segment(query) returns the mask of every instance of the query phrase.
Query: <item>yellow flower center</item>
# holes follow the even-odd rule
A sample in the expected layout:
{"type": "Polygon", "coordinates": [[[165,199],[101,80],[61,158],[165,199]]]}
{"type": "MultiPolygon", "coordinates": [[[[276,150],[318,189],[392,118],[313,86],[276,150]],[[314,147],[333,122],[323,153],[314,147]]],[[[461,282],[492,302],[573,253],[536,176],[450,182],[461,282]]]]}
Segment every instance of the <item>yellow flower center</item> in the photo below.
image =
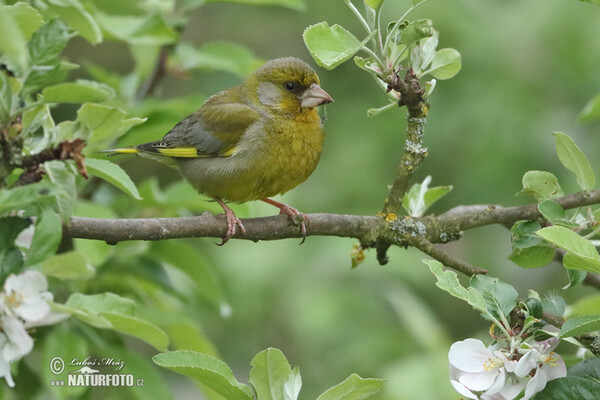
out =
{"type": "Polygon", "coordinates": [[[551,367],[554,367],[558,365],[558,361],[557,357],[554,356],[554,352],[550,352],[549,354],[543,362],[551,367]]]}
{"type": "Polygon", "coordinates": [[[5,298],[6,303],[10,306],[13,307],[19,307],[22,302],[22,296],[20,293],[12,291],[5,298]]]}
{"type": "Polygon", "coordinates": [[[498,368],[503,365],[502,361],[498,358],[489,358],[485,363],[484,361],[483,367],[485,371],[490,371],[498,368]]]}

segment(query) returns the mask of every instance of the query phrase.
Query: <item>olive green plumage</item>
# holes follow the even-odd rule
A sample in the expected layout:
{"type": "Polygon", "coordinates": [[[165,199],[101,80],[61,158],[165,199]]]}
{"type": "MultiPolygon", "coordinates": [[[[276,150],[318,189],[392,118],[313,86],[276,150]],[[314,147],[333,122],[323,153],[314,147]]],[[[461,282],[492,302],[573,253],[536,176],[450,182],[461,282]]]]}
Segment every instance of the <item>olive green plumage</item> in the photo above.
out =
{"type": "MultiPolygon", "coordinates": [[[[307,179],[317,166],[323,145],[324,133],[316,107],[334,101],[319,85],[319,79],[315,71],[301,60],[289,57],[271,60],[248,76],[242,84],[211,96],[197,111],[180,122],[159,141],[144,144],[128,149],[114,149],[115,153],[134,153],[169,162],[178,168],[185,179],[197,190],[218,200],[226,212],[228,223],[228,236],[234,235],[236,223],[244,231],[240,222],[220,199],[237,202],[262,199],[286,192],[307,179]]],[[[290,214],[287,208],[281,211],[290,214]]]]}

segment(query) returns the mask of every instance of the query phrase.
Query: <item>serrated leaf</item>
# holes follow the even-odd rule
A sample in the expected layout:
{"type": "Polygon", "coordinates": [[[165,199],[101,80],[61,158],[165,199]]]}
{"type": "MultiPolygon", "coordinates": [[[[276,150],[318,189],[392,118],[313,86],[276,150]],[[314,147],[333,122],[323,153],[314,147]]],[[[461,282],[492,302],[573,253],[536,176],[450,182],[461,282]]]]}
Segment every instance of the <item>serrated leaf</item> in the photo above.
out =
{"type": "Polygon", "coordinates": [[[325,21],[306,28],[303,33],[303,37],[305,44],[314,60],[321,66],[329,70],[333,69],[356,54],[362,47],[372,36],[372,34],[361,42],[353,34],[337,24],[330,27],[325,21]]]}
{"type": "Polygon", "coordinates": [[[28,43],[28,47],[31,63],[35,65],[44,65],[55,61],[66,45],[69,40],[74,36],[68,29],[62,20],[58,19],[52,19],[41,27],[32,35],[31,39],[28,43]]]}
{"type": "Polygon", "coordinates": [[[62,223],[59,215],[49,207],[43,208],[36,221],[34,235],[30,247],[27,251],[25,265],[30,266],[39,263],[55,253],[60,243],[62,235],[62,223]]]}
{"type": "Polygon", "coordinates": [[[65,21],[85,39],[92,44],[96,44],[101,42],[103,38],[102,32],[98,24],[89,12],[83,7],[79,1],[71,0],[47,0],[50,4],[50,10],[57,14],[65,21]]]}
{"type": "Polygon", "coordinates": [[[511,241],[513,249],[522,249],[530,247],[535,246],[543,242],[543,239],[536,235],[536,232],[541,229],[541,225],[538,222],[526,220],[522,220],[516,222],[511,228],[511,241]]]}
{"type": "Polygon", "coordinates": [[[583,378],[587,378],[596,379],[600,378],[600,358],[593,358],[584,360],[572,366],[568,370],[568,376],[572,377],[574,376],[583,378]]]}
{"type": "Polygon", "coordinates": [[[475,309],[483,313],[487,313],[487,307],[486,302],[482,294],[477,289],[470,287],[467,289],[461,285],[455,272],[447,270],[443,270],[443,266],[440,262],[433,260],[423,260],[429,267],[431,271],[437,278],[436,286],[455,297],[465,301],[475,309]]]}
{"type": "Polygon", "coordinates": [[[254,388],[258,398],[262,400],[283,400],[283,388],[291,372],[291,368],[286,358],[280,350],[273,348],[269,348],[257,354],[251,362],[252,369],[250,371],[249,381],[254,388]]]}
{"type": "Polygon", "coordinates": [[[23,40],[29,40],[34,32],[44,23],[43,18],[39,11],[27,4],[21,1],[20,1],[11,6],[4,6],[6,10],[19,28],[23,36],[23,40]]]}
{"type": "Polygon", "coordinates": [[[91,134],[88,142],[92,144],[116,139],[125,133],[133,126],[143,123],[147,119],[141,118],[126,118],[127,113],[117,108],[98,104],[88,103],[84,103],[78,111],[78,121],[86,128],[90,130],[91,134]]]}
{"type": "Polygon", "coordinates": [[[316,400],[359,400],[366,399],[377,393],[383,388],[384,380],[371,378],[361,378],[358,374],[353,374],[347,378],[347,379],[335,386],[329,389],[320,395],[316,400]]]}
{"type": "Polygon", "coordinates": [[[569,136],[561,132],[554,132],[553,134],[556,138],[556,151],[559,159],[566,168],[575,174],[579,186],[584,190],[590,190],[594,188],[595,182],[595,176],[590,164],[586,156],[577,146],[569,136]]]}
{"type": "Polygon", "coordinates": [[[553,295],[542,299],[542,303],[544,310],[549,313],[554,315],[561,316],[565,313],[566,305],[565,301],[561,296],[553,295]]]}
{"type": "Polygon", "coordinates": [[[118,165],[107,160],[96,159],[90,158],[86,158],[86,167],[89,174],[107,181],[131,196],[132,197],[138,200],[142,200],[142,199],[137,188],[127,173],[118,165]]]}
{"type": "Polygon", "coordinates": [[[538,246],[534,246],[523,248],[515,248],[508,259],[523,268],[537,268],[545,266],[552,262],[555,255],[555,251],[552,247],[542,245],[538,246]]]}
{"type": "Polygon", "coordinates": [[[587,272],[581,270],[571,269],[566,269],[567,276],[569,280],[569,283],[562,289],[567,289],[581,284],[585,279],[587,275],[587,272]]]}
{"type": "Polygon", "coordinates": [[[57,187],[56,196],[56,202],[59,214],[60,214],[64,223],[68,223],[72,214],[76,198],[75,176],[71,171],[67,169],[65,163],[57,160],[54,160],[44,163],[44,168],[50,180],[57,187]]]}
{"type": "MultiPolygon", "coordinates": [[[[579,122],[588,122],[600,118],[600,92],[590,100],[584,107],[578,118],[579,122]]],[[[600,3],[600,0],[597,1],[600,3]]]]}
{"type": "Polygon", "coordinates": [[[508,318],[508,316],[512,310],[516,307],[518,294],[514,287],[506,283],[501,281],[497,278],[493,278],[485,275],[474,275],[470,281],[470,286],[481,293],[486,302],[486,311],[490,313],[497,319],[503,320],[502,316],[508,318]]]}
{"type": "Polygon", "coordinates": [[[44,260],[41,265],[43,273],[47,276],[52,276],[62,280],[77,280],[88,279],[95,275],[95,270],[88,265],[85,256],[77,251],[70,251],[64,253],[58,254],[44,260]]]}
{"type": "Polygon", "coordinates": [[[576,336],[600,330],[600,315],[592,315],[590,316],[584,316],[574,317],[567,320],[563,325],[558,335],[559,338],[569,337],[576,336]]]}
{"type": "Polygon", "coordinates": [[[543,171],[528,171],[523,176],[522,181],[523,189],[521,193],[530,195],[538,201],[546,200],[558,197],[564,194],[555,175],[549,172],[543,171]]]}
{"type": "Polygon", "coordinates": [[[567,268],[577,269],[600,273],[600,256],[595,247],[590,241],[583,238],[569,229],[559,226],[551,226],[535,232],[540,236],[549,242],[567,251],[563,259],[563,265],[567,268]]]}
{"type": "Polygon", "coordinates": [[[229,400],[252,400],[253,396],[250,387],[242,384],[237,381],[229,366],[220,360],[206,354],[190,351],[181,350],[158,354],[152,357],[153,362],[161,367],[166,368],[195,379],[209,387],[224,397],[229,400]]]}
{"type": "Polygon", "coordinates": [[[83,103],[87,102],[98,103],[113,99],[116,95],[115,91],[109,85],[87,80],[78,80],[74,82],[67,82],[45,87],[42,92],[45,101],[51,103],[83,103]]]}
{"type": "Polygon", "coordinates": [[[423,75],[430,74],[436,78],[444,80],[454,77],[461,69],[461,55],[457,50],[450,48],[445,48],[436,52],[431,64],[431,66],[429,70],[423,73],[423,75]]]}
{"type": "Polygon", "coordinates": [[[571,376],[551,380],[547,383],[544,389],[536,394],[533,400],[596,400],[599,392],[600,394],[600,383],[594,380],[571,376]]]}
{"type": "Polygon", "coordinates": [[[79,293],[72,294],[64,305],[54,305],[57,309],[63,312],[67,312],[75,316],[79,319],[95,327],[105,329],[110,329],[135,337],[144,341],[151,345],[160,351],[164,351],[167,347],[169,342],[168,337],[164,331],[153,324],[138,317],[135,304],[132,300],[121,297],[111,293],[106,293],[95,295],[86,295],[79,293]]]}
{"type": "Polygon", "coordinates": [[[23,186],[19,186],[11,189],[0,189],[0,216],[5,215],[13,211],[21,210],[29,204],[45,202],[49,202],[52,198],[56,196],[56,187],[49,182],[45,181],[40,182],[23,186]]]}

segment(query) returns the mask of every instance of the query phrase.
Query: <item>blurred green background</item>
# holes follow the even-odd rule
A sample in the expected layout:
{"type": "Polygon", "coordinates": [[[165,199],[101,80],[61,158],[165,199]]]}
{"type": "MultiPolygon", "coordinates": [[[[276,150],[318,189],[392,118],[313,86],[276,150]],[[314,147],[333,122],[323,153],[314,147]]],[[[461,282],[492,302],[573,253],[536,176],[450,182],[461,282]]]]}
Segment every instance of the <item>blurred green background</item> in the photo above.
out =
{"type": "MultiPolygon", "coordinates": [[[[451,342],[473,336],[484,338],[489,327],[471,308],[437,289],[419,251],[392,248],[388,266],[378,266],[373,252],[367,252],[367,260],[356,270],[349,269],[353,239],[311,237],[300,247],[297,240],[254,243],[234,239],[224,247],[214,247],[212,238],[189,241],[201,251],[203,261],[220,279],[225,299],[220,308],[204,302],[183,283],[178,290],[189,302],[190,317],[200,321],[222,355],[241,381],[246,381],[250,361],[256,353],[270,346],[281,348],[293,366],[299,365],[303,380],[302,398],[309,399],[355,372],[364,377],[377,377],[389,380],[378,399],[459,399],[448,382],[447,353],[451,342]]],[[[600,122],[580,124],[575,119],[587,101],[600,91],[600,8],[577,1],[543,0],[431,0],[412,14],[411,19],[431,18],[440,34],[440,47],[455,47],[462,55],[462,71],[450,81],[439,81],[432,98],[425,139],[430,155],[416,173],[417,182],[432,174],[434,185],[454,185],[454,191],[434,206],[436,214],[461,204],[524,205],[529,199],[518,196],[522,175],[529,169],[548,170],[557,175],[566,193],[577,190],[571,175],[561,166],[555,154],[552,131],[565,131],[586,153],[599,172],[600,122]]],[[[386,99],[369,76],[349,61],[330,72],[317,67],[323,86],[336,100],[327,107],[326,143],[320,164],[309,180],[281,198],[305,213],[321,212],[374,215],[381,209],[403,148],[405,110],[397,109],[369,119],[366,109],[386,105],[386,99]]],[[[182,36],[198,46],[216,40],[229,40],[247,46],[263,59],[293,55],[313,63],[300,36],[306,26],[322,21],[342,25],[360,37],[364,31],[341,0],[306,0],[306,11],[300,12],[278,7],[255,7],[238,4],[207,3],[195,11],[182,36]]],[[[526,271],[509,262],[510,238],[504,227],[492,226],[466,232],[463,239],[443,248],[515,286],[523,296],[529,288],[544,294],[550,291],[573,301],[589,291],[585,288],[559,290],[568,281],[558,265],[526,271]]],[[[186,102],[178,113],[164,115],[165,130],[197,108],[208,95],[241,82],[239,77],[223,72],[202,72],[183,77],[167,76],[156,90],[160,100],[197,95],[197,102],[186,102]]],[[[66,57],[77,63],[96,62],[111,70],[127,73],[133,65],[126,47],[107,42],[94,47],[78,38],[69,44],[66,57]]],[[[164,188],[178,176],[165,167],[136,158],[115,158],[139,184],[156,175],[164,188]]],[[[177,399],[197,398],[190,380],[165,372],[178,386],[177,399]]],[[[409,5],[410,1],[387,0],[383,6],[386,21],[399,17],[409,5]]],[[[245,217],[273,215],[273,207],[253,203],[236,208],[245,217]]],[[[117,252],[144,251],[144,244],[127,243],[116,246],[117,252]]],[[[140,141],[140,131],[135,129],[123,138],[123,143],[140,141]]],[[[198,197],[198,206],[215,208],[202,197],[198,197]]],[[[159,139],[166,130],[149,139],[159,139]]]]}

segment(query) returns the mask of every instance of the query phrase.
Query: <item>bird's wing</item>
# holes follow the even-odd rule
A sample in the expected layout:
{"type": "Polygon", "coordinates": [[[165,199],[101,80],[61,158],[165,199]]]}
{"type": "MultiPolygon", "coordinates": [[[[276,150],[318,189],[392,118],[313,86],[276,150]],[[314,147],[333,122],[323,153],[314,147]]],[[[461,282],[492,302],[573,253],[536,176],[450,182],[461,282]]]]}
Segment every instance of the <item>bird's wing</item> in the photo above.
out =
{"type": "Polygon", "coordinates": [[[149,153],[158,153],[166,156],[178,158],[218,157],[230,156],[234,151],[240,139],[249,127],[260,118],[260,114],[252,106],[239,102],[237,98],[232,99],[225,91],[212,97],[195,113],[189,116],[180,122],[159,141],[144,144],[136,147],[138,150],[149,153]]]}

